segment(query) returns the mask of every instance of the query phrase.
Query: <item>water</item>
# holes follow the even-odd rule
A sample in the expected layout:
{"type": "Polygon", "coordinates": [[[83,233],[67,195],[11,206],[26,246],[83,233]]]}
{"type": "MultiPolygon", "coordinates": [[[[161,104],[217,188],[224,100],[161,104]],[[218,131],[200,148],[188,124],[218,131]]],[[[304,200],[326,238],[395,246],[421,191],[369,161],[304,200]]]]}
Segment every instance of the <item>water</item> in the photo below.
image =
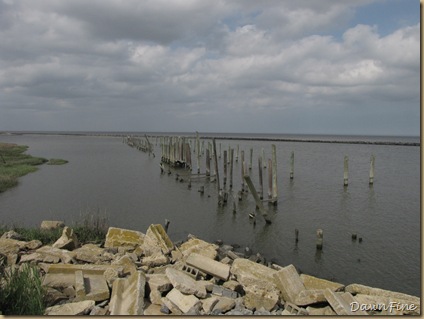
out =
{"type": "MultiPolygon", "coordinates": [[[[20,179],[19,186],[0,194],[0,223],[39,226],[42,220],[63,220],[70,225],[88,211],[98,211],[107,217],[111,225],[145,232],[149,225],[170,219],[169,236],[175,241],[185,238],[190,233],[208,241],[222,239],[225,243],[246,246],[283,266],[293,263],[302,272],[346,284],[358,283],[420,296],[420,148],[412,146],[278,142],[247,140],[217,140],[217,147],[222,146],[222,152],[238,145],[245,151],[245,161],[249,163],[249,148],[254,148],[252,179],[258,188],[257,156],[265,149],[266,158],[271,158],[271,144],[277,145],[279,202],[277,207],[264,205],[270,211],[271,225],[266,225],[259,215],[255,226],[247,213],[254,211],[254,202],[250,194],[239,203],[237,199],[237,214],[232,214],[232,196],[224,208],[217,206],[216,184],[203,180],[193,181],[191,190],[183,183],[176,180],[174,175],[160,174],[160,145],[155,147],[156,158],[129,147],[118,137],[104,136],[24,135],[0,136],[0,141],[29,145],[29,154],[49,158],[64,158],[70,162],[62,166],[41,165],[39,170],[20,179]],[[371,154],[375,155],[375,186],[368,186],[369,163],[371,154]],[[343,188],[343,157],[349,155],[349,187],[343,188]],[[324,246],[321,253],[315,250],[316,231],[319,227],[324,230],[324,246]],[[295,152],[295,167],[294,180],[289,180],[289,162],[291,150],[295,152]],[[362,243],[350,240],[353,231],[363,238],[362,243]],[[299,243],[295,244],[295,228],[299,229],[299,243]],[[205,193],[202,197],[197,189],[205,185],[205,193]]],[[[313,138],[335,140],[372,140],[418,142],[418,138],[358,137],[320,137],[313,138]]],[[[234,192],[241,190],[240,161],[234,165],[234,192]]],[[[205,170],[204,157],[201,157],[201,172],[205,170]]],[[[253,135],[233,135],[233,137],[256,137],[253,135]]],[[[269,180],[264,169],[264,185],[269,180]]],[[[193,154],[194,172],[198,168],[193,154]]],[[[268,189],[264,186],[265,196],[268,189]]],[[[221,179],[223,170],[220,166],[221,179]]]]}

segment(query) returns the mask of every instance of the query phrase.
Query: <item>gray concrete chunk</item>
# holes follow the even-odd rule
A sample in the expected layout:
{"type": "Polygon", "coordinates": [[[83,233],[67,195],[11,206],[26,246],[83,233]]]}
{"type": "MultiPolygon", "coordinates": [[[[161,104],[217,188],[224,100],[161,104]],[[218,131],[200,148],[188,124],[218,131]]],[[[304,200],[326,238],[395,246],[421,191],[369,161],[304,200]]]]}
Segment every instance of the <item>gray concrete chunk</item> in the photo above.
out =
{"type": "Polygon", "coordinates": [[[224,280],[228,280],[230,273],[230,266],[216,261],[209,258],[196,253],[191,253],[186,260],[187,264],[188,264],[199,269],[204,272],[220,279],[224,280]]]}

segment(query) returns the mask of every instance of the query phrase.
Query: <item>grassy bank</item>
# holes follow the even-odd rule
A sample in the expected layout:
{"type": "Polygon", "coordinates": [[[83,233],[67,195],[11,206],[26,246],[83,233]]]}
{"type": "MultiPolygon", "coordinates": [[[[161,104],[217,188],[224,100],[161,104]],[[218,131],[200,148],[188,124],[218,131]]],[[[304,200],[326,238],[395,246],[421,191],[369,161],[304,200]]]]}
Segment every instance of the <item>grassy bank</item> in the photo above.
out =
{"type": "Polygon", "coordinates": [[[10,188],[16,186],[18,183],[18,178],[32,172],[37,170],[37,166],[48,162],[52,165],[58,165],[66,163],[67,161],[59,159],[51,159],[49,162],[47,159],[39,157],[34,157],[25,153],[29,146],[6,143],[0,143],[0,193],[5,191],[10,188]]]}

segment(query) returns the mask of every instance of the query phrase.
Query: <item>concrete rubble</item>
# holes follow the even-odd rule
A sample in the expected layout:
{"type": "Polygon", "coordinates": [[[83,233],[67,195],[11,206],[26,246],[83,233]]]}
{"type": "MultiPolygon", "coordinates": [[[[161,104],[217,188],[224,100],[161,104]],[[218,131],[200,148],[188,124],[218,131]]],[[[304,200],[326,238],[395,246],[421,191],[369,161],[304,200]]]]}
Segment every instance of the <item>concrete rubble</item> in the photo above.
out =
{"type": "Polygon", "coordinates": [[[47,296],[46,315],[241,315],[394,315],[420,315],[420,298],[414,296],[356,284],[345,285],[304,274],[300,275],[293,264],[283,266],[269,263],[259,254],[253,255],[249,249],[245,249],[245,254],[236,251],[229,245],[209,243],[190,235],[186,241],[177,245],[171,241],[161,224],[151,225],[145,234],[139,231],[110,227],[103,246],[91,244],[80,245],[72,229],[57,221],[47,221],[42,223],[44,229],[63,228],[61,237],[51,246],[43,246],[37,241],[23,242],[18,235],[11,232],[0,238],[0,256],[6,259],[8,265],[31,263],[39,266],[47,296]],[[389,306],[397,304],[405,307],[389,306]]]}

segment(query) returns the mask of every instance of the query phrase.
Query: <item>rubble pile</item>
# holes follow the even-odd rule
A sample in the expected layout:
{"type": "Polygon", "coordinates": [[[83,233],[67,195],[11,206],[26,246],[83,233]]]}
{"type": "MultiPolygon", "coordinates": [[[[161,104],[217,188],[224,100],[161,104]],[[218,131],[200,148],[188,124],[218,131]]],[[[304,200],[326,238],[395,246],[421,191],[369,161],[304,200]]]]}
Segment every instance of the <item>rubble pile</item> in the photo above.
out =
{"type": "Polygon", "coordinates": [[[7,232],[0,239],[0,253],[10,266],[30,263],[38,265],[43,275],[43,285],[46,289],[48,300],[45,315],[262,315],[389,315],[420,315],[420,298],[400,293],[355,284],[345,285],[298,273],[293,265],[281,266],[267,262],[259,255],[248,256],[235,250],[231,245],[208,243],[190,234],[185,242],[177,245],[171,241],[161,224],[151,225],[145,233],[132,230],[109,227],[104,245],[80,244],[72,229],[59,222],[43,221],[49,227],[63,227],[62,236],[51,246],[44,246],[38,241],[23,242],[17,233],[7,232]]]}

